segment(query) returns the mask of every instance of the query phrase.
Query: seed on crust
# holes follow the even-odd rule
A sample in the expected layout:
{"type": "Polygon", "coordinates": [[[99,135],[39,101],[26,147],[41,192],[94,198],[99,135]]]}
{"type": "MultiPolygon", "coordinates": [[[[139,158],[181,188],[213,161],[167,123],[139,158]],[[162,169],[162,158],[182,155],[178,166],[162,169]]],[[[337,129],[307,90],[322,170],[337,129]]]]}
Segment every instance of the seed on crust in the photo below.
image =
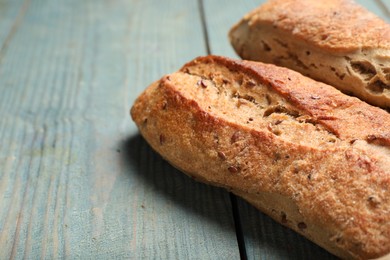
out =
{"type": "Polygon", "coordinates": [[[239,168],[235,166],[229,166],[228,168],[229,172],[233,173],[237,173],[239,170],[239,168]]]}
{"type": "Polygon", "coordinates": [[[226,160],[226,154],[224,152],[218,151],[218,153],[217,153],[219,158],[223,160],[226,160]]]}

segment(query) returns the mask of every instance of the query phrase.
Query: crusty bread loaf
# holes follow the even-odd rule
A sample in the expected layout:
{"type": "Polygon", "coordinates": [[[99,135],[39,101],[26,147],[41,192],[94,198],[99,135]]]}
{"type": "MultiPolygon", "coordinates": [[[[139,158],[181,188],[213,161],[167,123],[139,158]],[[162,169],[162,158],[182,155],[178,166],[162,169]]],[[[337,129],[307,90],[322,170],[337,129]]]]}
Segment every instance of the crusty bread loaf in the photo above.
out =
{"type": "Polygon", "coordinates": [[[305,236],[339,257],[348,258],[374,258],[389,254],[390,247],[390,113],[344,94],[330,86],[313,80],[288,69],[258,62],[238,61],[216,56],[199,57],[183,67],[177,72],[166,76],[151,85],[139,96],[131,110],[131,114],[141,133],[150,145],[174,166],[200,181],[214,185],[224,187],[242,197],[276,220],[305,236]]]}
{"type": "Polygon", "coordinates": [[[390,108],[390,25],[351,0],[328,0],[324,1],[302,0],[270,0],[248,14],[237,24],[232,28],[229,34],[231,43],[236,51],[243,59],[260,61],[274,64],[290,68],[310,77],[324,82],[334,86],[346,93],[353,95],[369,103],[388,109],[390,108]]]}

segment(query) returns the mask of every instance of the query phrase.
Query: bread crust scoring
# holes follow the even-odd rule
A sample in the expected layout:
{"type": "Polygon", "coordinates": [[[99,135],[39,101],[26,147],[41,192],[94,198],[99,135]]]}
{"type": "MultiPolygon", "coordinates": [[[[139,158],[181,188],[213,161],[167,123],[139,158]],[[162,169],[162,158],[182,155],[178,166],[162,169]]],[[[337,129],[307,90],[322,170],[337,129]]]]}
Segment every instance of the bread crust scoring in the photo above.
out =
{"type": "Polygon", "coordinates": [[[328,85],[314,81],[296,72],[287,69],[255,62],[239,61],[214,56],[200,57],[185,65],[180,71],[166,76],[151,85],[136,101],[131,110],[131,114],[141,133],[151,146],[174,166],[198,180],[226,188],[244,198],[279,222],[302,234],[336,255],[345,258],[373,258],[382,256],[390,252],[390,167],[390,116],[387,112],[345,95],[328,85]]]}

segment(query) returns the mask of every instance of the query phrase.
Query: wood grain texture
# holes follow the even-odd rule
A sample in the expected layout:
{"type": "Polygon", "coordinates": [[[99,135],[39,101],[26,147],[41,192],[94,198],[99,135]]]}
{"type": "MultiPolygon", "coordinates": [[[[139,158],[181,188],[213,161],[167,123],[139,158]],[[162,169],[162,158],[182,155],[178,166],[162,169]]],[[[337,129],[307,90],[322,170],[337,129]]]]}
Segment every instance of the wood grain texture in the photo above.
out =
{"type": "Polygon", "coordinates": [[[231,27],[236,23],[248,12],[262,3],[263,3],[267,0],[247,0],[238,2],[233,0],[211,1],[203,0],[206,24],[211,53],[215,55],[220,55],[234,58],[238,58],[238,56],[233,49],[228,38],[228,33],[231,27]]]}
{"type": "MultiPolygon", "coordinates": [[[[36,0],[29,3],[19,24],[8,41],[0,68],[0,197],[0,259],[56,259],[60,258],[79,259],[145,258],[180,259],[192,258],[213,259],[227,258],[236,260],[239,256],[228,193],[197,183],[179,173],[154,153],[138,134],[129,117],[129,109],[136,96],[150,83],[163,75],[176,69],[195,56],[206,54],[197,1],[146,1],[126,0],[106,1],[101,0],[65,1],[36,0]]],[[[2,16],[0,24],[5,24],[2,16]]]]}
{"type": "Polygon", "coordinates": [[[29,0],[16,0],[14,1],[0,0],[0,63],[6,50],[9,42],[12,38],[14,34],[17,30],[23,20],[25,14],[30,2],[29,0]]]}
{"type": "MultiPolygon", "coordinates": [[[[332,255],[324,250],[302,236],[280,225],[267,216],[263,214],[241,199],[238,199],[238,208],[240,224],[242,231],[245,253],[248,259],[337,259],[332,255]]],[[[215,54],[233,57],[237,57],[227,39],[227,34],[230,28],[245,14],[265,1],[241,1],[239,5],[235,0],[224,0],[223,4],[215,1],[204,1],[206,22],[208,32],[210,41],[209,43],[211,52],[215,54]],[[224,10],[220,12],[222,5],[224,10]]],[[[388,21],[389,18],[384,11],[382,6],[371,0],[357,0],[357,2],[388,21]]]]}

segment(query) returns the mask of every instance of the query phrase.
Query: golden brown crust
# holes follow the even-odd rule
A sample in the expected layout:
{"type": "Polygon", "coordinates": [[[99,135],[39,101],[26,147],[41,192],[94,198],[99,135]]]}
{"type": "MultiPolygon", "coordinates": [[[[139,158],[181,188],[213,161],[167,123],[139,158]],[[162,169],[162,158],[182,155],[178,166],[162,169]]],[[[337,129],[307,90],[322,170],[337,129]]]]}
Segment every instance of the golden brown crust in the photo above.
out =
{"type": "Polygon", "coordinates": [[[283,96],[296,106],[304,110],[312,116],[316,118],[322,124],[326,126],[339,137],[348,140],[352,140],[353,138],[367,140],[377,137],[382,137],[381,140],[389,144],[388,130],[390,126],[389,116],[384,111],[380,111],[380,116],[378,116],[378,109],[372,106],[366,104],[354,98],[350,98],[338,91],[320,82],[315,82],[316,86],[313,90],[313,81],[291,70],[287,70],[283,68],[275,66],[259,66],[257,62],[246,61],[242,61],[243,64],[260,75],[267,75],[267,80],[279,94],[283,96]],[[369,133],[360,130],[363,125],[370,130],[369,133]],[[385,139],[384,133],[388,133],[385,139]],[[293,84],[289,83],[292,80],[293,84]]]}
{"type": "Polygon", "coordinates": [[[346,96],[329,86],[312,80],[287,69],[255,62],[239,61],[214,56],[200,57],[185,65],[180,71],[164,77],[150,86],[136,101],[131,111],[132,118],[149,144],[166,159],[179,169],[201,181],[226,188],[235,192],[283,224],[304,235],[336,255],[346,258],[374,258],[390,253],[390,155],[389,141],[390,115],[381,109],[370,106],[354,98],[346,96]],[[279,203],[268,203],[266,198],[274,198],[279,203]]]}
{"type": "Polygon", "coordinates": [[[390,48],[390,26],[384,21],[375,15],[371,13],[351,0],[331,0],[323,1],[301,0],[272,0],[267,2],[249,14],[246,18],[251,26],[256,26],[256,23],[269,23],[280,29],[290,33],[295,37],[300,38],[322,49],[330,49],[333,51],[349,51],[366,48],[390,48]]]}
{"type": "Polygon", "coordinates": [[[362,7],[349,0],[314,1],[308,0],[270,0],[247,15],[231,29],[229,35],[232,45],[241,58],[275,64],[292,69],[314,79],[331,85],[350,95],[355,96],[373,105],[381,107],[390,111],[390,25],[362,7]]]}

